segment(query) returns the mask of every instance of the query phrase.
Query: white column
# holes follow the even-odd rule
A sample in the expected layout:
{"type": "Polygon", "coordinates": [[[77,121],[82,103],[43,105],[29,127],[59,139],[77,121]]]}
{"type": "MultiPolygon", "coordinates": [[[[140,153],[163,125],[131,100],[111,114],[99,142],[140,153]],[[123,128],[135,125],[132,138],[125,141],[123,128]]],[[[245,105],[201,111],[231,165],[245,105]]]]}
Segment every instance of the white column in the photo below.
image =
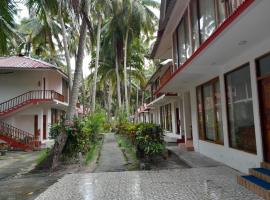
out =
{"type": "Polygon", "coordinates": [[[47,111],[47,121],[46,125],[47,123],[46,133],[47,131],[46,135],[46,139],[49,139],[49,134],[51,123],[52,122],[51,119],[51,109],[50,107],[47,111]]]}
{"type": "Polygon", "coordinates": [[[250,66],[251,84],[252,90],[253,108],[254,115],[255,133],[256,143],[257,151],[257,155],[261,162],[262,160],[263,162],[264,158],[263,151],[262,134],[261,130],[262,130],[261,126],[260,113],[259,106],[260,108],[259,98],[258,85],[257,87],[258,81],[257,83],[256,68],[256,64],[254,60],[251,60],[250,62],[250,66]]]}
{"type": "Polygon", "coordinates": [[[38,123],[39,137],[39,141],[42,141],[43,131],[43,117],[44,111],[43,113],[43,108],[40,108],[40,110],[38,114],[38,123]]]}
{"type": "Polygon", "coordinates": [[[176,134],[176,130],[177,132],[176,127],[176,115],[175,111],[176,113],[175,102],[173,102],[171,103],[171,107],[172,111],[171,109],[172,116],[171,114],[172,120],[172,131],[175,135],[176,134]]]}
{"type": "Polygon", "coordinates": [[[226,95],[225,90],[226,92],[224,76],[223,74],[219,76],[220,80],[220,88],[221,102],[222,118],[223,131],[224,143],[224,147],[230,148],[229,147],[229,146],[228,125],[227,120],[228,122],[227,116],[227,112],[226,99],[226,95]]]}
{"type": "Polygon", "coordinates": [[[189,92],[185,92],[184,95],[183,101],[184,109],[184,124],[185,136],[185,140],[186,142],[189,137],[190,139],[191,134],[191,116],[190,99],[189,92]]]}

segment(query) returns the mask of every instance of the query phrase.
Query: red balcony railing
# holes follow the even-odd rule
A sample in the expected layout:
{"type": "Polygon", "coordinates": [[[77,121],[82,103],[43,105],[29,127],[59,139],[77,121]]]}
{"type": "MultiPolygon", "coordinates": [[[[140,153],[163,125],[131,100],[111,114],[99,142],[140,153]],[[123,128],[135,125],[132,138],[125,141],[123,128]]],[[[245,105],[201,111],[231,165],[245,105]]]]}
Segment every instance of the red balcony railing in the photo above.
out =
{"type": "Polygon", "coordinates": [[[25,148],[26,146],[32,149],[39,147],[39,142],[35,140],[35,139],[33,135],[25,131],[19,129],[13,126],[3,122],[0,122],[0,135],[2,135],[8,138],[16,141],[18,143],[23,145],[27,145],[23,147],[25,148]]]}
{"type": "Polygon", "coordinates": [[[64,96],[52,90],[33,90],[35,91],[30,91],[18,96],[0,104],[0,114],[21,106],[34,101],[42,101],[57,100],[63,102],[64,102],[64,96]]]}

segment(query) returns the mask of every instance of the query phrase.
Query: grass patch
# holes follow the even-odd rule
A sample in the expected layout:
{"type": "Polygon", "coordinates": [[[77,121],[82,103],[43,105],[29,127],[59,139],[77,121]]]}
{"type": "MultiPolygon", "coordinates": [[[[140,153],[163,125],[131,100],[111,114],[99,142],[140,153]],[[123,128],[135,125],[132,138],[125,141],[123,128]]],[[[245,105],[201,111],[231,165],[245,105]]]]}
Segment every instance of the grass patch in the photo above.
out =
{"type": "Polygon", "coordinates": [[[47,149],[43,149],[39,154],[36,160],[36,163],[39,164],[46,158],[49,154],[50,149],[48,147],[47,149]]]}
{"type": "Polygon", "coordinates": [[[117,134],[115,135],[118,145],[122,151],[125,159],[128,164],[128,170],[134,170],[138,169],[139,165],[139,162],[136,156],[136,151],[135,147],[127,137],[119,134],[117,134]]]}
{"type": "Polygon", "coordinates": [[[100,151],[102,144],[103,139],[99,139],[97,142],[93,143],[90,149],[86,155],[85,160],[85,164],[88,165],[94,158],[96,154],[100,151]]]}

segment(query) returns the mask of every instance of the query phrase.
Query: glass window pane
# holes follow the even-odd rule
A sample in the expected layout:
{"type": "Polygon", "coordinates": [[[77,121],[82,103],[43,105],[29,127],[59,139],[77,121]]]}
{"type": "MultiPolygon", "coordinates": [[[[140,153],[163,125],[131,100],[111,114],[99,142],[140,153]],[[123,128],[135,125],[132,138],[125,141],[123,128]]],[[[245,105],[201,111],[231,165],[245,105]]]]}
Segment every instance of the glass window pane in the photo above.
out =
{"type": "Polygon", "coordinates": [[[228,74],[225,78],[226,82],[227,99],[228,113],[230,141],[230,146],[237,149],[244,150],[248,152],[256,153],[256,149],[255,130],[254,125],[253,106],[252,102],[251,89],[250,72],[249,65],[241,68],[228,74]]]}
{"type": "Polygon", "coordinates": [[[258,60],[258,74],[259,76],[263,76],[270,75],[270,55],[268,55],[258,60]]]}
{"type": "Polygon", "coordinates": [[[216,0],[218,9],[218,15],[219,23],[222,23],[226,18],[226,12],[225,10],[226,6],[226,2],[223,0],[216,0]]]}
{"type": "Polygon", "coordinates": [[[220,83],[219,81],[215,81],[214,85],[215,95],[214,93],[215,101],[216,116],[217,133],[217,142],[222,143],[223,143],[224,140],[223,135],[222,117],[221,103],[220,90],[220,83]]]}
{"type": "Polygon", "coordinates": [[[185,35],[184,22],[183,19],[179,25],[178,30],[178,43],[179,53],[178,51],[179,55],[179,64],[181,65],[186,61],[187,57],[185,42],[185,35]]]}
{"type": "Polygon", "coordinates": [[[205,125],[205,129],[206,139],[210,140],[215,141],[215,114],[214,110],[213,93],[213,88],[211,84],[209,84],[203,86],[203,90],[204,108],[204,113],[205,125]]]}
{"type": "Polygon", "coordinates": [[[201,87],[198,87],[197,90],[197,104],[198,118],[199,134],[200,139],[205,139],[204,135],[205,135],[204,131],[204,127],[203,112],[203,103],[202,98],[201,87]]]}
{"type": "Polygon", "coordinates": [[[246,0],[228,0],[228,10],[229,14],[232,14],[241,4],[242,3],[246,0]]]}
{"type": "Polygon", "coordinates": [[[173,53],[174,59],[173,57],[174,61],[175,67],[176,69],[179,65],[178,54],[178,45],[177,40],[177,36],[174,32],[173,37],[173,53]]]}
{"type": "Polygon", "coordinates": [[[190,6],[190,10],[191,14],[190,13],[191,25],[191,32],[192,42],[191,40],[192,46],[192,50],[194,51],[198,48],[200,44],[199,33],[199,25],[198,12],[198,5],[197,0],[191,0],[190,6]]]}
{"type": "Polygon", "coordinates": [[[214,31],[216,27],[215,16],[215,7],[214,0],[202,0],[198,1],[200,2],[200,30],[202,41],[205,41],[214,31]]]}

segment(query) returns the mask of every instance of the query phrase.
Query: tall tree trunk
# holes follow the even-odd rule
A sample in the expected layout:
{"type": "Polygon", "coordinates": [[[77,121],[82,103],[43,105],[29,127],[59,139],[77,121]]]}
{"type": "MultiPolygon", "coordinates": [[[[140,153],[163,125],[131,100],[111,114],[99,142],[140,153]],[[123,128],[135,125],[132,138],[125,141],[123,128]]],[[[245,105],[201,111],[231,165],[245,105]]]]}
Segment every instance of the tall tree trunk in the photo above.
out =
{"type": "MultiPolygon", "coordinates": [[[[72,90],[69,104],[67,112],[66,117],[67,122],[70,123],[73,119],[76,114],[76,106],[78,98],[82,75],[82,68],[84,56],[84,51],[86,36],[86,21],[83,17],[82,23],[80,29],[80,36],[79,40],[78,49],[76,60],[76,67],[74,76],[74,80],[72,90]]],[[[61,155],[67,140],[68,136],[65,130],[62,130],[61,132],[56,139],[54,146],[48,159],[50,159],[50,155],[52,160],[51,169],[55,169],[58,165],[58,163],[60,156],[61,155]]]]}
{"type": "Polygon", "coordinates": [[[143,106],[144,104],[144,91],[142,89],[142,99],[141,100],[143,106]]]}
{"type": "Polygon", "coordinates": [[[113,92],[112,83],[110,79],[109,81],[108,88],[109,86],[108,93],[108,118],[110,122],[111,120],[111,116],[112,102],[112,98],[113,92]]]}
{"type": "Polygon", "coordinates": [[[127,56],[128,40],[129,30],[127,30],[125,35],[124,48],[124,84],[125,100],[125,108],[127,115],[128,117],[129,115],[129,104],[127,84],[127,56]]]}
{"type": "Polygon", "coordinates": [[[138,109],[139,105],[139,89],[136,85],[136,92],[137,90],[136,99],[136,109],[138,109]]]}
{"type": "Polygon", "coordinates": [[[71,66],[70,55],[68,47],[66,32],[66,30],[63,18],[60,12],[59,16],[61,27],[62,35],[63,39],[63,43],[65,56],[67,66],[67,70],[69,83],[69,89],[71,92],[72,86],[72,79],[71,66]]]}
{"type": "Polygon", "coordinates": [[[96,96],[96,91],[97,79],[98,69],[99,61],[100,47],[100,43],[101,27],[102,19],[100,15],[98,18],[98,25],[97,36],[97,40],[96,57],[95,63],[94,80],[93,86],[92,101],[92,112],[95,112],[96,96]]]}
{"type": "MultiPolygon", "coordinates": [[[[120,110],[122,109],[121,94],[121,87],[120,82],[119,67],[118,59],[118,55],[116,52],[115,61],[116,68],[115,69],[116,73],[117,85],[117,93],[118,105],[118,109],[120,110]]],[[[117,53],[117,48],[116,51],[117,53]]]]}

